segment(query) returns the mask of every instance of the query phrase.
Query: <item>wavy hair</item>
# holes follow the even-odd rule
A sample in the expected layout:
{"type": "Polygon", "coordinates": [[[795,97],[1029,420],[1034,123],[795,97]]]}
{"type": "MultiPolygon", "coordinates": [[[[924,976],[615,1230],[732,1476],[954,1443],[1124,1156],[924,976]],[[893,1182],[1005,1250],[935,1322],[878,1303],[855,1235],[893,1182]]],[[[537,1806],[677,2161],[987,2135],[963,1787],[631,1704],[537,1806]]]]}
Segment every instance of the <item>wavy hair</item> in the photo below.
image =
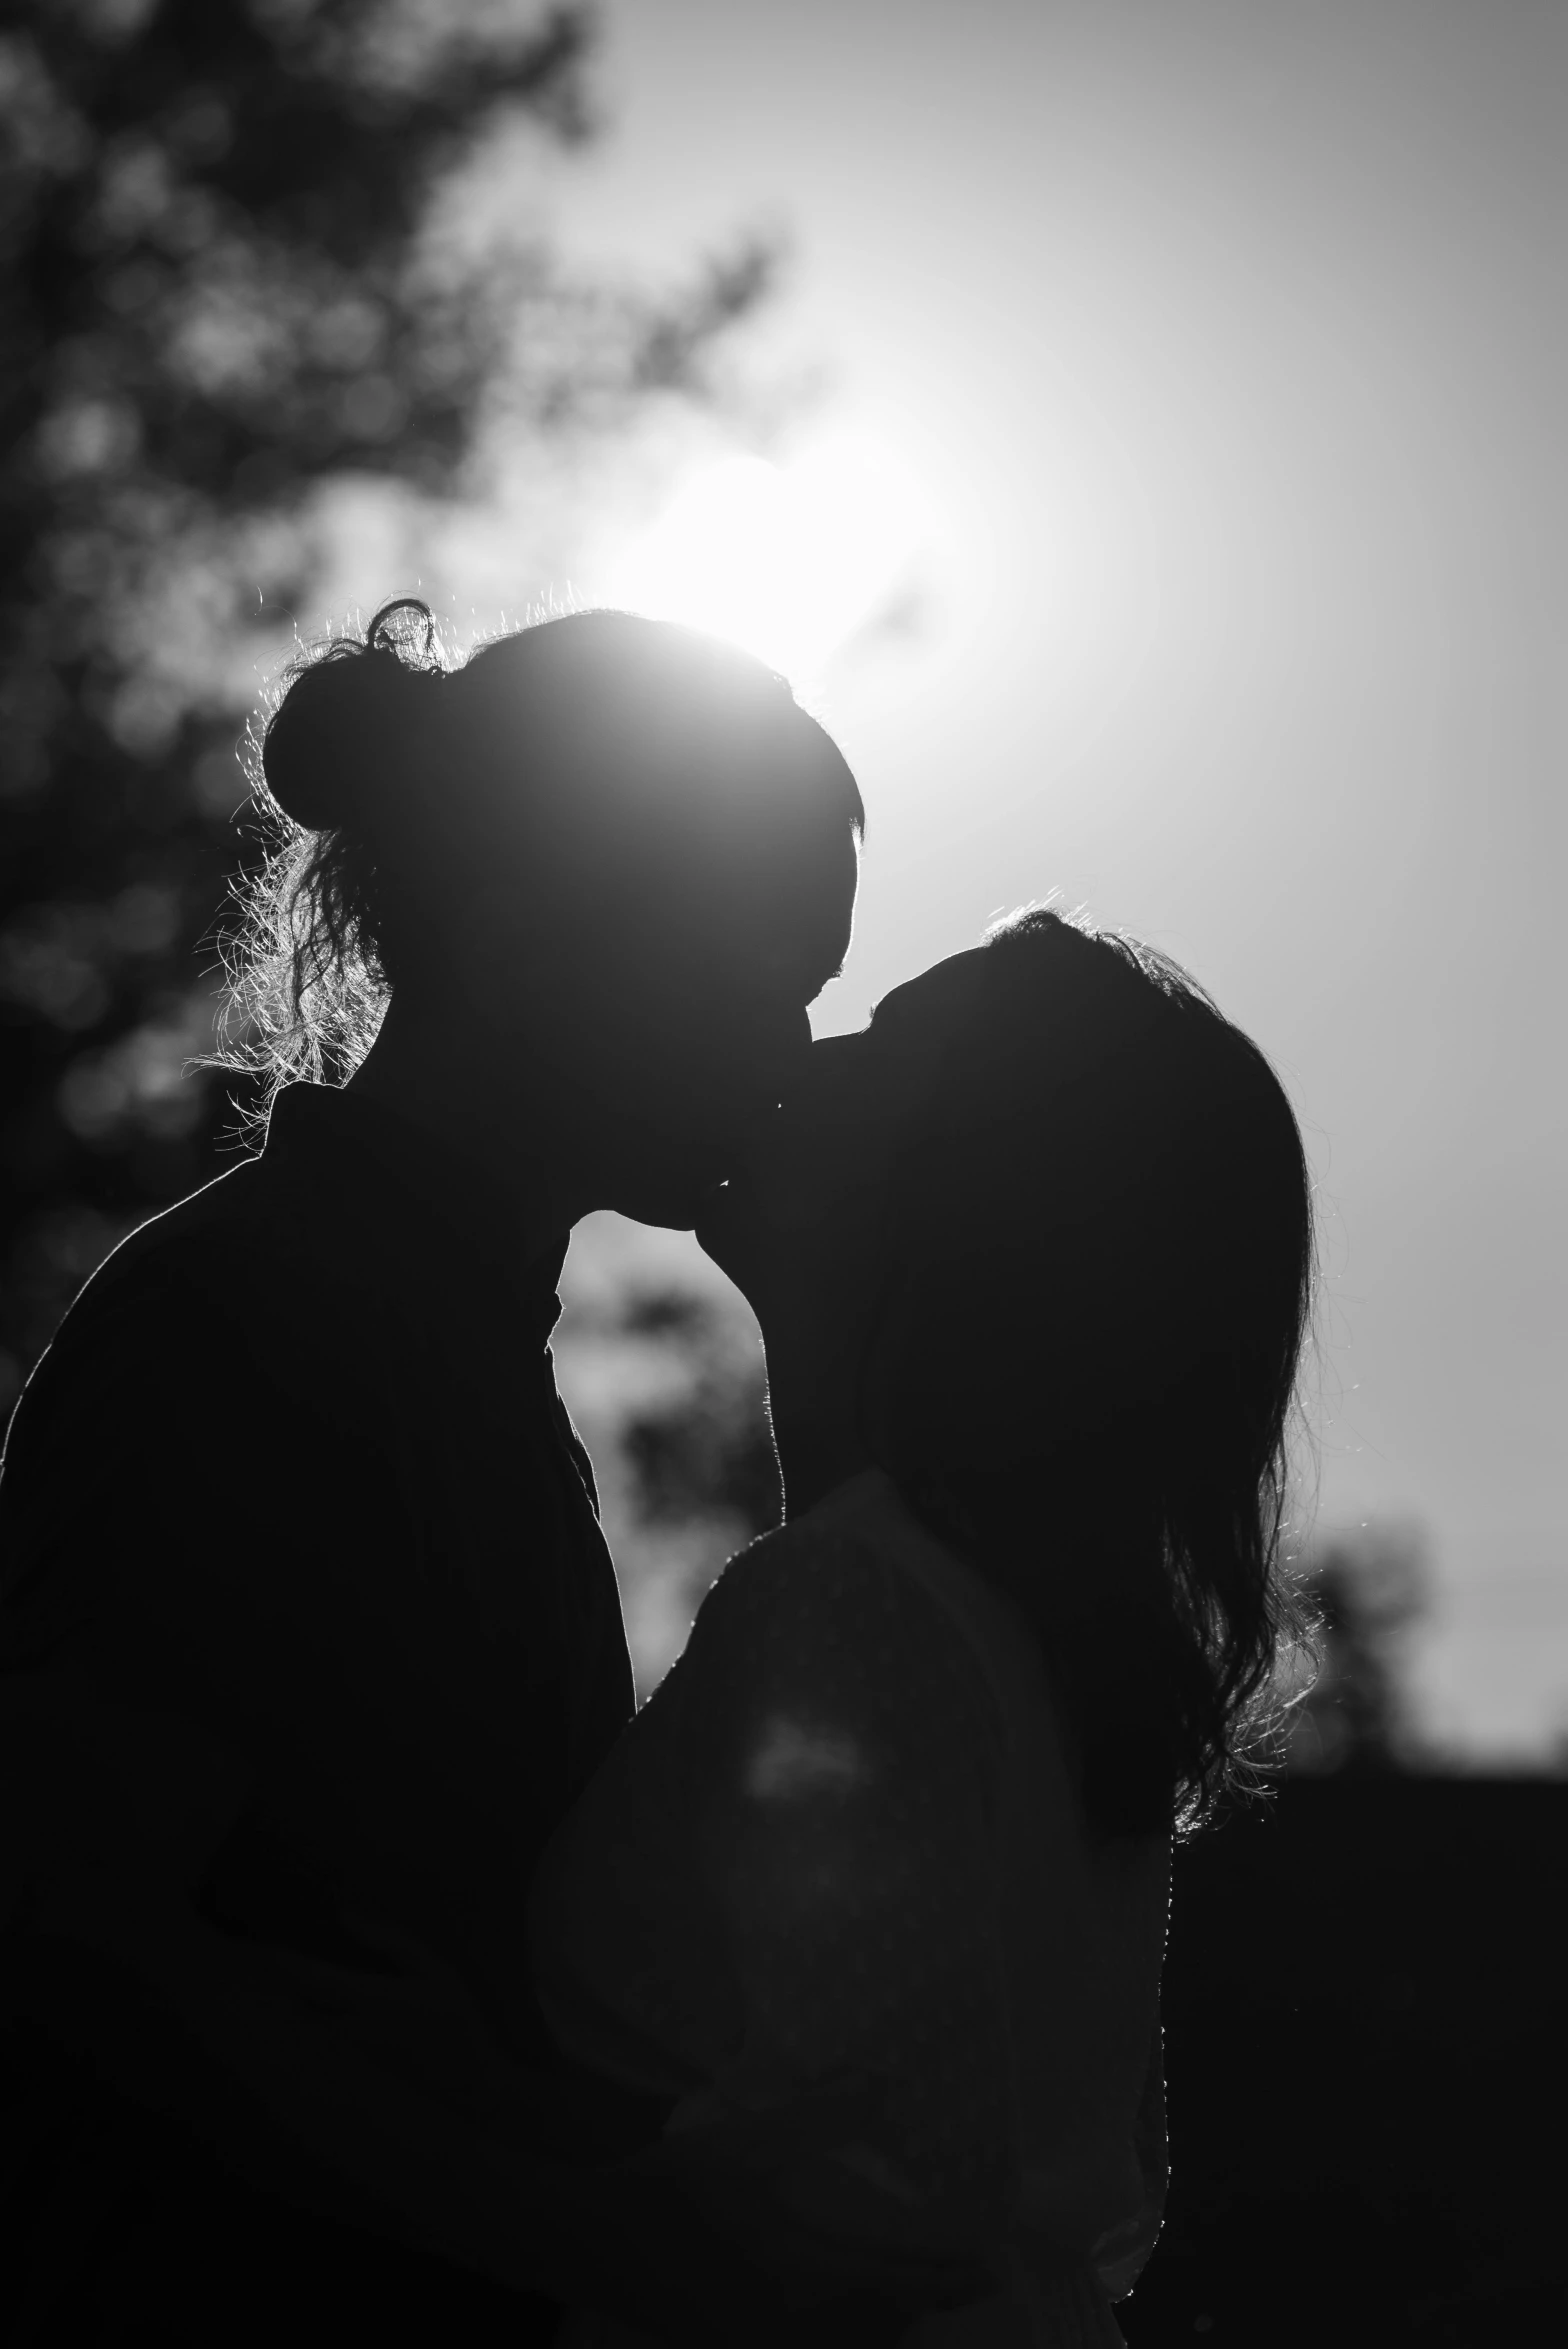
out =
{"type": "Polygon", "coordinates": [[[359,1065],[379,1030],[392,985],[385,851],[352,802],[346,779],[369,764],[384,776],[406,764],[406,746],[395,738],[395,714],[449,673],[432,611],[418,599],[398,599],[379,608],[362,639],[343,637],[304,649],[282,674],[265,715],[248,729],[244,767],[270,840],[266,862],[237,892],[238,918],[223,946],[228,982],[222,1013],[219,1065],[264,1075],[270,1094],[292,1080],[340,1083],[359,1065]]]}
{"type": "Polygon", "coordinates": [[[1137,940],[1037,906],[997,926],[980,953],[977,992],[901,1151],[889,1211],[893,1272],[875,1342],[867,1440],[920,1516],[1012,1594],[1035,1630],[1065,1721],[1087,1815],[1099,1836],[1197,1830],[1233,1795],[1266,1783],[1284,1703],[1283,1670],[1311,1629],[1284,1570],[1299,1362],[1310,1319],[1316,1271],[1311,1182],[1295,1119],[1270,1064],[1180,966],[1137,940]]]}

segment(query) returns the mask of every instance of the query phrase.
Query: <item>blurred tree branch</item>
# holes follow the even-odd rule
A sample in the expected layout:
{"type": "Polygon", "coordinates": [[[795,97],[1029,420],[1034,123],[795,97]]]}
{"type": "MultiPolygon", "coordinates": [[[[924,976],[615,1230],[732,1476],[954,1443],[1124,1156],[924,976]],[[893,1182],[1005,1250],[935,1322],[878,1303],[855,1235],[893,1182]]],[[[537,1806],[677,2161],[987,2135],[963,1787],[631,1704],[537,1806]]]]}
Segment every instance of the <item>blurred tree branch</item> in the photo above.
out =
{"type": "Polygon", "coordinates": [[[721,339],[768,291],[770,253],[745,243],[670,293],[594,279],[568,269],[524,209],[476,234],[453,199],[478,157],[520,136],[557,152],[592,136],[590,14],[511,0],[19,0],[0,39],[0,843],[0,1357],[0,1410],[80,1282],[121,1232],[214,1171],[224,1102],[187,1064],[208,1042],[212,1001],[194,959],[224,901],[226,878],[261,848],[256,827],[231,822],[245,791],[233,751],[258,668],[278,658],[277,616],[320,594],[330,566],[320,501],[354,481],[425,510],[478,494],[482,453],[501,430],[540,476],[624,435],[654,402],[711,403],[721,339]]]}

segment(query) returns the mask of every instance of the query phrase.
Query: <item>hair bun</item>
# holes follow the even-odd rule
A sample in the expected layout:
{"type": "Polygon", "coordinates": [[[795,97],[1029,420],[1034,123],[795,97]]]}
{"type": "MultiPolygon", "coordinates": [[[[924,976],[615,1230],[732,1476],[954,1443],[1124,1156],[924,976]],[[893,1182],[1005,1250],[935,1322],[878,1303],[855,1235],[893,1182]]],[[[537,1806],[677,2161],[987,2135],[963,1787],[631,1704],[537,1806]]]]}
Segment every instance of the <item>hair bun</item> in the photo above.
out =
{"type": "Polygon", "coordinates": [[[373,635],[367,644],[343,642],[295,675],[267,727],[261,759],[269,793],[283,813],[305,829],[319,831],[356,826],[366,810],[366,782],[406,756],[412,697],[427,689],[433,672],[407,665],[391,640],[373,635]]]}

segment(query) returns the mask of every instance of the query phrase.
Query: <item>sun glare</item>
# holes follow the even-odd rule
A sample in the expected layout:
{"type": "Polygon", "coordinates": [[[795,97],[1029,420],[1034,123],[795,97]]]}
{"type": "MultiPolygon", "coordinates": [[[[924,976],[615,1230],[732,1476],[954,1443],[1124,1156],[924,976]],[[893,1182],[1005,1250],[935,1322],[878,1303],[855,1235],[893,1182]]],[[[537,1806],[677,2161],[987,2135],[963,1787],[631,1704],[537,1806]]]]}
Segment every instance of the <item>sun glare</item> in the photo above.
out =
{"type": "Polygon", "coordinates": [[[610,579],[608,599],[656,617],[677,620],[736,641],[802,684],[820,672],[838,649],[895,594],[924,530],[920,499],[911,480],[883,444],[868,438],[823,439],[783,464],[739,453],[712,463],[688,477],[610,579]]]}

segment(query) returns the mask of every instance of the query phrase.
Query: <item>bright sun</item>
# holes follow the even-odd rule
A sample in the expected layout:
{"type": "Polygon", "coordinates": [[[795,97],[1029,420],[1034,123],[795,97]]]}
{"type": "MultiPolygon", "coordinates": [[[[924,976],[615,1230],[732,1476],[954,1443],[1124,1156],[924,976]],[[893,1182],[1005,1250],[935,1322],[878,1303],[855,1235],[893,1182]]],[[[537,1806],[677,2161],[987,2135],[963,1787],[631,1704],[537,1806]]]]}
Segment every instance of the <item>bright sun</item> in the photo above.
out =
{"type": "Polygon", "coordinates": [[[689,475],[650,529],[630,548],[608,583],[608,601],[729,637],[800,683],[808,682],[896,588],[923,534],[922,503],[909,476],[879,440],[844,436],[821,440],[782,464],[753,455],[732,455],[689,475]]]}

